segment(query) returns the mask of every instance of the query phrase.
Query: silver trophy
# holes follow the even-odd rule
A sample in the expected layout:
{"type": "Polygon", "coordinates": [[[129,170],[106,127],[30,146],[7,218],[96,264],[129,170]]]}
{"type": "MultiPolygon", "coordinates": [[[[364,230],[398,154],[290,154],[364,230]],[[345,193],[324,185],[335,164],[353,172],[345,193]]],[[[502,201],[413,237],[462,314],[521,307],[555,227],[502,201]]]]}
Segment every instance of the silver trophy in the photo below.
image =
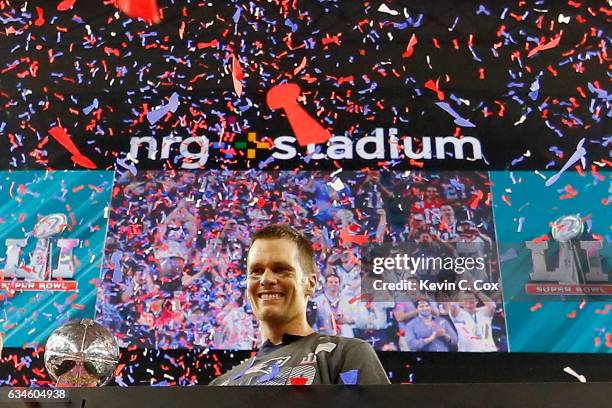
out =
{"type": "Polygon", "coordinates": [[[576,239],[580,237],[584,230],[584,224],[578,215],[564,215],[555,220],[552,226],[551,235],[559,244],[558,258],[559,262],[558,267],[553,271],[548,271],[545,259],[545,253],[548,248],[548,242],[527,242],[526,246],[531,250],[534,269],[531,275],[531,279],[537,281],[552,281],[569,284],[580,284],[585,282],[585,275],[580,260],[576,239]]]}
{"type": "Polygon", "coordinates": [[[55,330],[47,340],[45,348],[44,359],[46,370],[59,387],[92,387],[105,385],[112,377],[119,361],[119,348],[115,337],[103,326],[89,319],[82,319],[69,322],[55,330]]]}
{"type": "Polygon", "coordinates": [[[584,230],[584,224],[578,215],[567,215],[558,218],[553,224],[551,233],[554,239],[559,242],[559,270],[560,282],[565,282],[575,284],[585,283],[584,271],[581,264],[577,246],[573,241],[577,238],[581,236],[584,230]]]}

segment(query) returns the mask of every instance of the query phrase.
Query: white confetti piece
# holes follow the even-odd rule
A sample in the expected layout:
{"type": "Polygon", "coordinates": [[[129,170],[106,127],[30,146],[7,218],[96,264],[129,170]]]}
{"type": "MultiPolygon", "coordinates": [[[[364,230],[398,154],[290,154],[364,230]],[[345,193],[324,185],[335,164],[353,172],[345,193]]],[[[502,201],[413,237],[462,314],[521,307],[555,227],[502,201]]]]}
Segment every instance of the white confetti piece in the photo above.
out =
{"type": "Polygon", "coordinates": [[[390,9],[385,3],[381,4],[377,10],[377,11],[395,16],[400,14],[398,11],[390,9]]]}
{"type": "Polygon", "coordinates": [[[586,383],[586,377],[583,375],[581,375],[579,374],[570,367],[568,366],[563,369],[563,371],[570,375],[571,375],[576,378],[582,383],[586,383]]]}
{"type": "Polygon", "coordinates": [[[335,177],[335,176],[343,171],[343,168],[340,168],[336,170],[330,174],[331,177],[335,177]]]}
{"type": "Polygon", "coordinates": [[[517,232],[520,233],[522,232],[523,224],[525,221],[525,217],[521,217],[518,219],[518,223],[517,232]]]}
{"type": "Polygon", "coordinates": [[[560,23],[566,24],[570,24],[569,23],[571,19],[569,16],[564,16],[563,14],[559,14],[557,21],[560,23]]]}
{"type": "Polygon", "coordinates": [[[334,350],[336,346],[336,344],[330,342],[317,345],[315,351],[315,355],[322,351],[330,352],[334,350]]]}
{"type": "Polygon", "coordinates": [[[340,191],[344,189],[345,186],[344,185],[341,179],[337,178],[332,181],[333,182],[327,183],[327,184],[336,191],[340,191]]]}

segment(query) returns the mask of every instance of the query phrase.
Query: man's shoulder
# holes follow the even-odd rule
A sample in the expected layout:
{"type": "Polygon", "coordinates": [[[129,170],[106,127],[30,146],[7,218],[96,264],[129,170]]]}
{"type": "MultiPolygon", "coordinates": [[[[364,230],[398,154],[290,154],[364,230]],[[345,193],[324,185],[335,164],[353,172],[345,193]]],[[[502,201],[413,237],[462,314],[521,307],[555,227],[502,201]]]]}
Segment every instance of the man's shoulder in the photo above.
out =
{"type": "Polygon", "coordinates": [[[210,382],[209,385],[214,386],[218,385],[222,385],[227,380],[231,378],[238,373],[244,371],[251,362],[252,357],[246,359],[239,364],[235,366],[221,376],[217,377],[210,382]]]}
{"type": "Polygon", "coordinates": [[[367,347],[371,348],[370,343],[361,339],[339,336],[323,334],[319,334],[317,341],[318,343],[317,349],[323,344],[330,343],[335,344],[339,350],[348,350],[352,349],[356,347],[367,347]]]}

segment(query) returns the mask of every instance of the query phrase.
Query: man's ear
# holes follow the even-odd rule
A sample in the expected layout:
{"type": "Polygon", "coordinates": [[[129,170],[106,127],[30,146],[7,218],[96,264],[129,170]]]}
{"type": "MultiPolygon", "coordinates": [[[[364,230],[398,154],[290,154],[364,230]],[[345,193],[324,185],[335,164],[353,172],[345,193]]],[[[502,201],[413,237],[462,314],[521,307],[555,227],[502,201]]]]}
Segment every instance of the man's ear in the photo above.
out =
{"type": "Polygon", "coordinates": [[[307,276],[303,277],[306,281],[305,295],[312,296],[316,290],[318,278],[316,273],[312,273],[307,276]]]}

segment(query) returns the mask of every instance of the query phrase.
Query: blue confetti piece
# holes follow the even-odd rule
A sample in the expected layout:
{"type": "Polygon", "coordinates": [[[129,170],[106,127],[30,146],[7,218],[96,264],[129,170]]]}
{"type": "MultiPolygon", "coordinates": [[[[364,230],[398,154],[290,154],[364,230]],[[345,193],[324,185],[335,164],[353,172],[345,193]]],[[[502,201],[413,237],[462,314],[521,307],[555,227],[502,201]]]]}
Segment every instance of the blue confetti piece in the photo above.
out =
{"type": "Polygon", "coordinates": [[[598,96],[596,97],[602,99],[606,100],[610,100],[611,99],[606,91],[595,87],[590,81],[587,86],[588,86],[589,91],[590,91],[598,96]]]}
{"type": "Polygon", "coordinates": [[[455,124],[462,127],[477,127],[467,119],[464,118],[459,115],[456,111],[452,109],[448,103],[444,102],[436,102],[435,104],[441,108],[455,118],[454,121],[455,124]]]}
{"type": "Polygon", "coordinates": [[[352,370],[340,373],[340,377],[344,385],[355,385],[358,383],[358,379],[359,371],[356,369],[352,370]]]}
{"type": "Polygon", "coordinates": [[[82,110],[85,115],[87,115],[93,111],[93,110],[98,108],[99,107],[99,103],[97,99],[98,98],[95,98],[91,105],[90,105],[82,110]]]}
{"type": "Polygon", "coordinates": [[[171,96],[168,103],[152,111],[147,114],[147,120],[153,125],[169,112],[175,113],[179,105],[179,97],[178,93],[174,92],[171,96]]]}
{"type": "Polygon", "coordinates": [[[530,98],[535,101],[538,97],[540,88],[539,79],[540,77],[538,76],[535,80],[530,86],[530,90],[529,95],[530,98]]]}

